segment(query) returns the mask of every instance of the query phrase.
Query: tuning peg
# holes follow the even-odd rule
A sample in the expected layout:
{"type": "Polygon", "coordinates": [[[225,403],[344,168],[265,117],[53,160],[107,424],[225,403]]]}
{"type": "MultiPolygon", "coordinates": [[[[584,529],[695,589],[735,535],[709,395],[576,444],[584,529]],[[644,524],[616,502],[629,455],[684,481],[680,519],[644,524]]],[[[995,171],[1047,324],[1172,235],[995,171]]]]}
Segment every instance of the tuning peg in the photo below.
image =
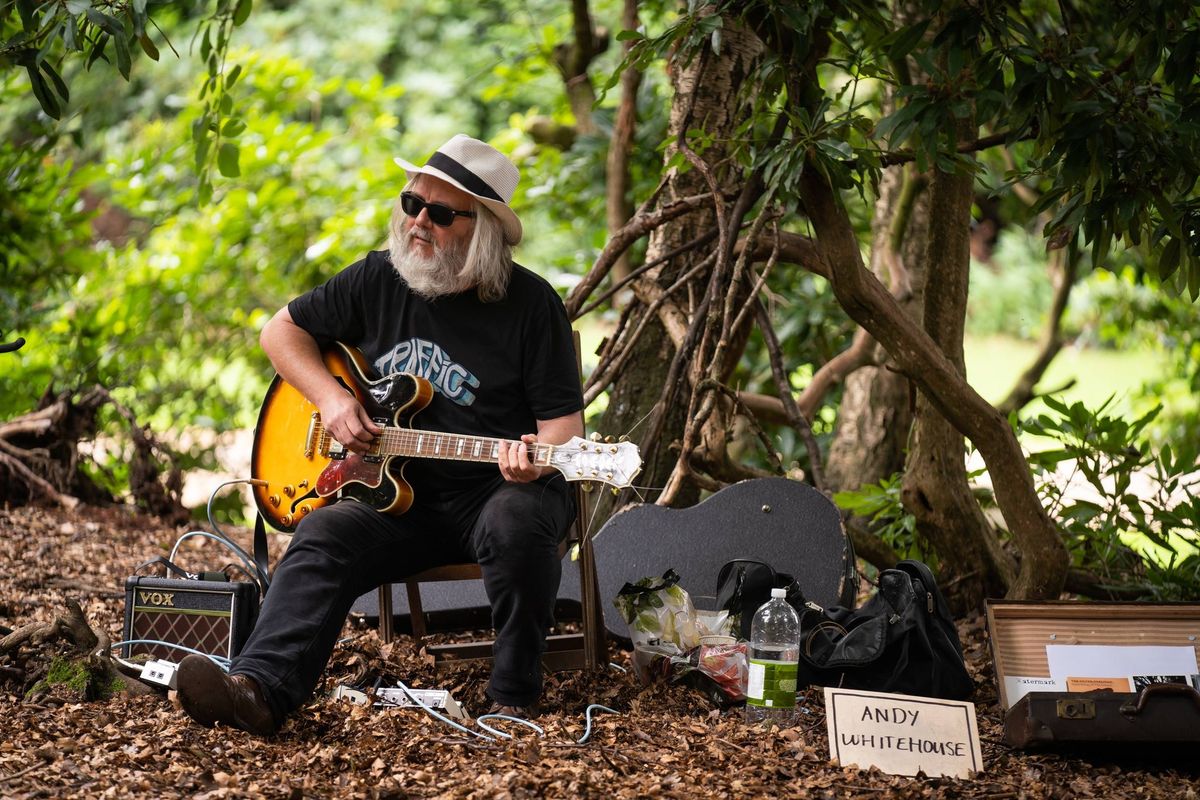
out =
{"type": "Polygon", "coordinates": [[[604,442],[607,443],[611,443],[615,442],[614,437],[610,436],[605,436],[604,438],[604,442]]]}
{"type": "Polygon", "coordinates": [[[613,496],[615,496],[619,495],[620,489],[614,486],[610,488],[610,490],[613,496]]]}
{"type": "Polygon", "coordinates": [[[595,487],[593,483],[589,481],[585,481],[580,484],[581,490],[585,492],[589,493],[593,491],[595,487]]]}
{"type": "Polygon", "coordinates": [[[593,432],[589,437],[591,441],[596,442],[600,442],[602,438],[598,432],[593,432]]]}
{"type": "Polygon", "coordinates": [[[629,437],[626,435],[622,435],[618,438],[618,442],[622,443],[627,442],[629,441],[629,437]]]}

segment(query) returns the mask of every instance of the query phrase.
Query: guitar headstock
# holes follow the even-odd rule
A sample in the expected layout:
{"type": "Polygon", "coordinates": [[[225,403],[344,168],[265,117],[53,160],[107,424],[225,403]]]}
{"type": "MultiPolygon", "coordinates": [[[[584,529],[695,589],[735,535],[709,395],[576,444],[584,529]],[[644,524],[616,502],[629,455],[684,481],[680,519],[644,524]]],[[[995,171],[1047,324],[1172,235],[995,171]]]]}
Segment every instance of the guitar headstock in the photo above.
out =
{"type": "Polygon", "coordinates": [[[631,442],[588,441],[578,437],[573,437],[568,442],[555,446],[549,463],[560,471],[568,481],[593,481],[602,482],[617,488],[628,488],[641,469],[641,460],[638,446],[631,442]]]}

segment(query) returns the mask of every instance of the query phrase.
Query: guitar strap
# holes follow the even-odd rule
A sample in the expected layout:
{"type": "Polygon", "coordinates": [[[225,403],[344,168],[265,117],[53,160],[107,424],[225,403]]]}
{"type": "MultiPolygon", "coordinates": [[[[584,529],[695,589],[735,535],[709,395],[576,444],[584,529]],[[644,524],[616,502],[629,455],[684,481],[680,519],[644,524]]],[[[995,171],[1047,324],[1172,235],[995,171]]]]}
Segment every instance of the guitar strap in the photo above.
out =
{"type": "Polygon", "coordinates": [[[255,523],[253,552],[255,564],[262,586],[263,597],[269,587],[268,572],[268,550],[264,519],[261,513],[257,513],[255,523]]]}

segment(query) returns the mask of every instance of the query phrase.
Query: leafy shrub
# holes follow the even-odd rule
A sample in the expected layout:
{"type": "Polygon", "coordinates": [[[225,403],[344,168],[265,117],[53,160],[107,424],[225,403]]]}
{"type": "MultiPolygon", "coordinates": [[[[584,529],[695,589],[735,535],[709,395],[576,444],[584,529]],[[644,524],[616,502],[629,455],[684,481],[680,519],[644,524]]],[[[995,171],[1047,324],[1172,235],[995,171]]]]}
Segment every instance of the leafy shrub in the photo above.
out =
{"type": "Polygon", "coordinates": [[[1146,440],[1147,428],[1160,411],[1158,407],[1130,422],[1107,413],[1111,399],[1093,411],[1080,402],[1069,406],[1050,396],[1044,402],[1056,415],[1042,414],[1023,423],[1024,431],[1051,439],[1056,445],[1029,456],[1041,498],[1059,525],[1075,565],[1098,576],[1110,587],[1137,591],[1156,599],[1193,599],[1200,596],[1200,503],[1194,495],[1200,484],[1195,443],[1173,447],[1165,445],[1155,453],[1146,440]]]}

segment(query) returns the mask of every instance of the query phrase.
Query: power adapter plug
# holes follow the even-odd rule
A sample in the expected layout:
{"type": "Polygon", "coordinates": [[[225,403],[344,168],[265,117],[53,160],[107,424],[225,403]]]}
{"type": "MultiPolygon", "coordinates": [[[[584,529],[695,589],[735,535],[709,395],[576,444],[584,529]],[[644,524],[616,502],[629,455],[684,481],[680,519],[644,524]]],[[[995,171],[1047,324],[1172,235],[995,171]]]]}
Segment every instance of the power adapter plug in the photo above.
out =
{"type": "Polygon", "coordinates": [[[176,689],[176,680],[178,665],[173,662],[161,659],[148,661],[144,666],[140,677],[142,681],[172,689],[176,689]]]}

